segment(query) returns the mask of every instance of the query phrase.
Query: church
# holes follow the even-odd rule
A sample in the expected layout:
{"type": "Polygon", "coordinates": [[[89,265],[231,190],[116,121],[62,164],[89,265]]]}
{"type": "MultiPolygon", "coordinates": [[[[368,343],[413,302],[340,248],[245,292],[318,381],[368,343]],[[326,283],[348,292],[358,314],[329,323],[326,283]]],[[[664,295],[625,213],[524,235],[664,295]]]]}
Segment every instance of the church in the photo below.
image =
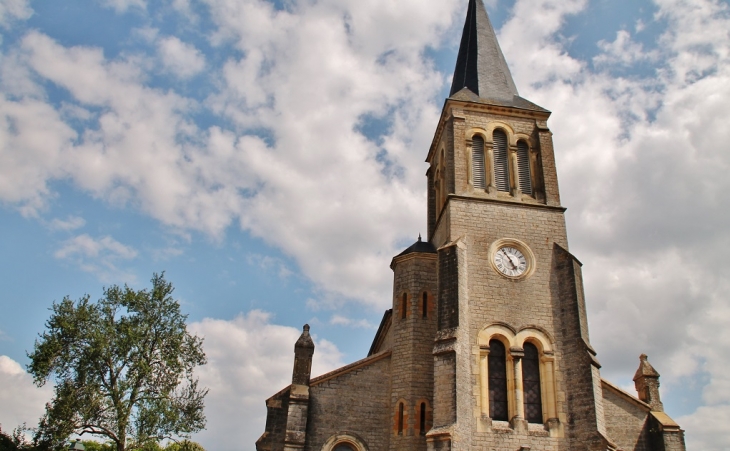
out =
{"type": "Polygon", "coordinates": [[[685,451],[684,432],[663,410],[659,389],[659,374],[642,354],[634,380],[637,394],[630,393],[601,378],[599,359],[590,343],[580,261],[569,252],[563,206],[560,200],[552,136],[547,124],[551,112],[519,96],[482,0],[470,0],[450,93],[445,102],[427,157],[427,235],[391,260],[394,275],[392,308],[386,311],[366,358],[324,375],[310,379],[314,347],[307,325],[296,344],[292,383],[268,399],[265,431],[256,444],[257,451],[467,451],[685,451]]]}

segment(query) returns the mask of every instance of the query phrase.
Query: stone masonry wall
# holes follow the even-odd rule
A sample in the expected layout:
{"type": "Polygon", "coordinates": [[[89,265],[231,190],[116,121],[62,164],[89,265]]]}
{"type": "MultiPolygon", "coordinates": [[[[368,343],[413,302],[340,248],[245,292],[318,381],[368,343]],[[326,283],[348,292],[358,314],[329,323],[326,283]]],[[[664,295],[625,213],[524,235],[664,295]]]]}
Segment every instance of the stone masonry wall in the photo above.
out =
{"type": "Polygon", "coordinates": [[[286,431],[288,410],[289,408],[289,390],[287,389],[275,395],[267,401],[267,415],[265,432],[256,444],[257,451],[282,451],[284,448],[284,442],[286,431]]]}
{"type": "Polygon", "coordinates": [[[603,398],[600,382],[599,367],[581,327],[581,317],[584,313],[582,293],[578,285],[580,278],[580,266],[573,256],[557,244],[554,248],[552,278],[550,282],[554,303],[553,309],[556,326],[556,343],[562,354],[563,370],[562,379],[568,383],[564,390],[566,406],[565,416],[560,418],[565,425],[570,442],[571,450],[606,450],[602,434],[605,430],[604,417],[602,404],[603,398]]]}
{"type": "Polygon", "coordinates": [[[623,451],[653,451],[649,439],[649,412],[647,408],[643,408],[635,403],[616,393],[609,388],[605,388],[603,392],[607,434],[623,451]]]}
{"type": "Polygon", "coordinates": [[[391,408],[390,399],[390,374],[391,358],[383,358],[363,367],[357,368],[328,380],[313,383],[310,389],[310,402],[305,451],[320,451],[325,442],[333,435],[347,433],[354,434],[362,439],[372,451],[385,450],[389,449],[391,408]]]}
{"type": "Polygon", "coordinates": [[[458,272],[459,264],[457,246],[449,246],[438,251],[439,276],[438,299],[438,330],[442,330],[455,328],[459,326],[459,307],[458,272]]]}
{"type": "Polygon", "coordinates": [[[392,407],[390,420],[391,430],[390,449],[394,451],[426,451],[426,431],[420,429],[421,403],[426,403],[426,430],[430,426],[433,400],[434,371],[432,350],[434,337],[436,332],[436,311],[435,307],[437,255],[432,253],[412,253],[394,259],[393,309],[397,314],[393,315],[392,332],[391,385],[390,403],[392,407]],[[400,432],[397,420],[399,402],[404,402],[404,423],[400,432]],[[407,312],[402,312],[402,299],[406,298],[407,312]],[[426,308],[425,315],[423,309],[424,294],[426,298],[426,308]]]}

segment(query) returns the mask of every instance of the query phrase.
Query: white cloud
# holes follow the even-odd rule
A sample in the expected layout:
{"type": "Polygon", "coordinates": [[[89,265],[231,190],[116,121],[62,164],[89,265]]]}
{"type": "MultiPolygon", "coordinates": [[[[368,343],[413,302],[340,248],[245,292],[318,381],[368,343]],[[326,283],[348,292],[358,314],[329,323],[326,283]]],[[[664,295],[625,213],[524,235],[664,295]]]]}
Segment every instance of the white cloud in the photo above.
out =
{"type": "Polygon", "coordinates": [[[47,184],[49,180],[63,174],[63,156],[70,147],[70,140],[75,139],[75,132],[62,121],[57,111],[43,101],[28,97],[18,100],[12,100],[0,92],[0,158],[3,162],[0,184],[0,200],[18,205],[26,215],[35,216],[38,210],[44,207],[49,193],[47,184]]]}
{"type": "Polygon", "coordinates": [[[101,256],[107,253],[116,258],[129,259],[136,257],[137,252],[133,249],[120,243],[109,236],[103,237],[97,240],[86,234],[75,237],[65,242],[61,249],[57,250],[54,254],[56,258],[63,259],[78,255],[96,258],[101,256]]]}
{"type": "Polygon", "coordinates": [[[255,254],[249,254],[246,259],[248,264],[255,266],[265,271],[275,271],[278,277],[282,279],[286,279],[292,275],[293,273],[281,259],[276,258],[265,255],[255,254]]]}
{"type": "Polygon", "coordinates": [[[633,41],[629,32],[625,30],[621,30],[617,34],[616,40],[612,42],[608,42],[603,40],[598,42],[598,46],[603,52],[593,59],[594,63],[599,64],[615,64],[630,65],[643,60],[653,60],[657,58],[658,52],[645,52],[641,44],[633,41]]]}
{"type": "Polygon", "coordinates": [[[52,397],[52,388],[47,385],[41,388],[36,387],[33,383],[32,377],[15,360],[0,354],[0,403],[3,407],[0,411],[0,423],[5,431],[10,431],[26,422],[30,426],[35,426],[44,412],[45,403],[50,401],[52,397]]]}
{"type": "MultiPolygon", "coordinates": [[[[442,76],[419,55],[425,45],[435,45],[450,24],[459,2],[451,0],[425,9],[413,0],[384,5],[380,2],[325,2],[302,5],[298,15],[274,10],[269,2],[249,1],[210,4],[223,35],[236,36],[246,58],[229,60],[224,69],[225,85],[221,94],[210,99],[210,105],[242,127],[270,130],[275,141],[271,147],[260,138],[215,128],[201,132],[185,116],[199,105],[172,92],[145,87],[145,65],[133,59],[105,60],[100,49],[79,47],[65,48],[41,33],[31,32],[23,40],[21,65],[68,91],[82,109],[99,111],[78,141],[72,129],[54,130],[48,140],[53,157],[47,165],[19,164],[21,170],[36,172],[35,183],[17,187],[16,197],[0,194],[8,202],[33,199],[30,210],[40,208],[49,195],[45,181],[67,178],[80,188],[117,205],[134,205],[166,224],[183,229],[200,229],[218,238],[233,221],[287,252],[327,295],[363,300],[380,308],[389,305],[390,272],[386,261],[400,250],[400,245],[424,229],[423,156],[439,111],[431,99],[441,86],[442,76]],[[356,128],[367,115],[378,117],[390,114],[391,129],[381,145],[366,139],[356,128]]],[[[30,132],[19,136],[29,140],[30,132]]]]}
{"type": "Polygon", "coordinates": [[[57,218],[55,218],[48,224],[49,228],[53,230],[66,231],[71,231],[76,230],[85,226],[86,222],[83,218],[76,216],[68,216],[65,220],[57,218]]]}
{"type": "Polygon", "coordinates": [[[727,426],[730,419],[730,406],[726,405],[716,406],[708,406],[700,407],[695,414],[677,419],[678,423],[687,431],[688,436],[687,445],[687,449],[710,450],[724,451],[727,450],[728,437],[727,426]]]}
{"type": "Polygon", "coordinates": [[[119,262],[134,259],[139,254],[136,250],[117,241],[110,236],[106,236],[96,239],[86,234],[82,234],[66,241],[62,245],[54,254],[55,258],[74,262],[84,271],[95,274],[105,281],[114,280],[124,280],[131,281],[135,279],[134,275],[126,272],[118,267],[119,262]]]}
{"type": "Polygon", "coordinates": [[[166,37],[159,40],[158,45],[158,52],[166,71],[180,78],[184,79],[189,78],[198,74],[205,68],[205,58],[200,51],[193,46],[183,42],[179,39],[175,37],[166,37]]]}
{"type": "MultiPolygon", "coordinates": [[[[272,324],[270,314],[256,310],[239,316],[231,321],[208,319],[189,325],[190,331],[205,338],[204,347],[209,363],[198,370],[201,384],[210,389],[206,402],[207,430],[197,435],[195,439],[208,448],[224,451],[243,449],[252,449],[255,441],[264,431],[266,415],[265,400],[291,383],[294,345],[302,331],[298,329],[272,324]]],[[[314,356],[312,375],[316,376],[342,366],[341,355],[336,346],[329,342],[317,339],[316,331],[312,330],[316,348],[314,356]]]]}
{"type": "Polygon", "coordinates": [[[336,325],[345,326],[357,328],[369,329],[373,329],[375,326],[365,319],[356,320],[340,315],[336,314],[331,317],[329,324],[336,325]]]}
{"type": "Polygon", "coordinates": [[[0,27],[7,27],[13,20],[24,20],[30,18],[34,12],[30,6],[29,0],[3,0],[0,4],[0,27]]]}
{"type": "Polygon", "coordinates": [[[101,4],[108,7],[112,8],[119,13],[123,13],[131,9],[146,9],[146,0],[100,0],[101,4]]]}

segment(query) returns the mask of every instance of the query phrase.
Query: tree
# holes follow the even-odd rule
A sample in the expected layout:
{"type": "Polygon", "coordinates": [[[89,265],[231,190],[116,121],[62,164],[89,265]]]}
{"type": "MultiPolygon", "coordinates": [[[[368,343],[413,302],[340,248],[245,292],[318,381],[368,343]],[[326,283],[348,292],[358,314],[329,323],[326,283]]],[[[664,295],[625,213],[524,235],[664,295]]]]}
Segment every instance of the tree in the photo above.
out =
{"type": "Polygon", "coordinates": [[[41,448],[35,446],[26,439],[26,434],[32,430],[24,424],[13,429],[12,435],[9,435],[2,430],[2,426],[0,424],[0,451],[46,451],[41,448]]]}
{"type": "Polygon", "coordinates": [[[165,447],[164,451],[205,451],[205,449],[199,444],[195,442],[187,441],[187,440],[182,442],[176,443],[170,443],[165,447]]]}
{"type": "Polygon", "coordinates": [[[207,390],[199,387],[192,370],[206,361],[201,338],[189,334],[186,327],[187,316],[181,313],[179,303],[172,298],[173,286],[165,280],[164,274],[153,274],[151,290],[136,291],[126,287],[112,286],[104,290],[104,297],[95,303],[90,302],[88,295],[75,302],[67,297],[52,306],[52,314],[29,357],[31,362],[27,367],[39,387],[52,378],[56,381],[54,396],[39,424],[35,441],[53,449],[61,449],[71,434],[92,434],[108,439],[117,451],[138,450],[167,438],[187,437],[205,427],[204,400],[207,390]]]}

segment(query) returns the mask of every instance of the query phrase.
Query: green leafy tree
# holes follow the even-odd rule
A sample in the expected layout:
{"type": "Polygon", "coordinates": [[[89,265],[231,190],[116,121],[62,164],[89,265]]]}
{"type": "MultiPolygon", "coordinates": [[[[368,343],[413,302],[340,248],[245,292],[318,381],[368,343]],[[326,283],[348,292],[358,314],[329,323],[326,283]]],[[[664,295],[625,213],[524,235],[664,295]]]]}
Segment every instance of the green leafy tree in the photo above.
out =
{"type": "Polygon", "coordinates": [[[26,439],[26,435],[33,431],[24,424],[23,425],[15,428],[11,435],[5,433],[0,424],[0,451],[45,451],[44,448],[37,447],[26,439]]]}
{"type": "Polygon", "coordinates": [[[143,450],[146,445],[157,443],[166,438],[187,437],[205,427],[204,400],[207,390],[199,387],[193,369],[206,363],[201,338],[191,335],[186,328],[186,315],[181,314],[179,303],[172,298],[173,286],[165,280],[164,274],[152,276],[152,289],[137,291],[116,286],[105,289],[103,298],[94,303],[86,296],[75,302],[67,297],[52,306],[52,313],[30,356],[28,369],[39,387],[51,379],[56,383],[54,396],[39,424],[35,441],[51,449],[62,449],[71,434],[92,434],[109,440],[117,451],[143,450]]]}
{"type": "Polygon", "coordinates": [[[201,445],[195,442],[187,441],[187,440],[182,442],[176,443],[170,443],[165,447],[164,451],[206,451],[201,445]]]}
{"type": "Polygon", "coordinates": [[[114,447],[108,443],[102,443],[94,441],[89,440],[85,440],[81,442],[84,446],[86,451],[114,451],[114,447]]]}

